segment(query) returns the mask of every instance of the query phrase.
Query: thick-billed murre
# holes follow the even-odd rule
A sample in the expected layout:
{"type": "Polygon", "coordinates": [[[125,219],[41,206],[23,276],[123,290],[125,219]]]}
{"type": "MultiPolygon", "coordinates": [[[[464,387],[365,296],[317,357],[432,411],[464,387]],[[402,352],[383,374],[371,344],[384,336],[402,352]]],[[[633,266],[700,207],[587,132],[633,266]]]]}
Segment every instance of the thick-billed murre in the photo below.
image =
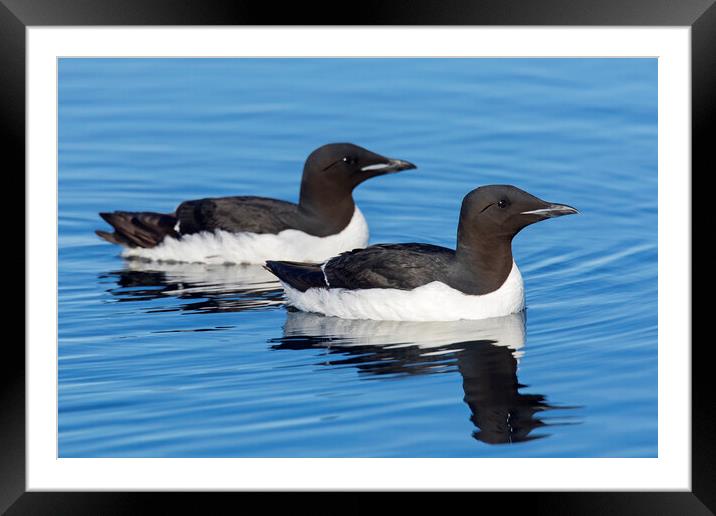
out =
{"type": "Polygon", "coordinates": [[[369,233],[365,219],[353,200],[352,190],[368,178],[415,168],[412,163],[382,156],[350,143],[335,143],[322,146],[309,155],[304,166],[298,204],[264,197],[243,196],[201,199],[182,202],[172,214],[117,211],[99,215],[113,227],[115,232],[96,231],[97,235],[110,242],[124,246],[122,256],[167,261],[215,263],[247,263],[262,264],[268,259],[319,261],[343,252],[367,245],[369,233]]]}
{"type": "Polygon", "coordinates": [[[380,244],[343,253],[320,264],[273,261],[266,261],[266,267],[278,277],[282,284],[289,304],[301,310],[352,319],[405,320],[449,320],[497,317],[521,311],[524,307],[524,291],[522,278],[512,255],[512,239],[523,227],[548,218],[577,213],[573,207],[546,202],[509,184],[478,187],[464,197],[461,209],[455,250],[422,243],[380,244]]]}

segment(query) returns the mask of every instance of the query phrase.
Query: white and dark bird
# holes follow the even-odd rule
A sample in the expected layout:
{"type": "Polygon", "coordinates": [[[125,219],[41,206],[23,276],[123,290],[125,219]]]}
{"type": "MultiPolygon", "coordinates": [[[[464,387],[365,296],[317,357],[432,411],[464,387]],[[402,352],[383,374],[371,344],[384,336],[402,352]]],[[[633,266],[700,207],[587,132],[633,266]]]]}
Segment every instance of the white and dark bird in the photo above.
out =
{"type": "Polygon", "coordinates": [[[508,185],[490,185],[475,189],[463,198],[457,234],[456,250],[424,243],[379,244],[343,253],[324,262],[315,264],[272,260],[266,262],[266,267],[277,276],[283,285],[288,303],[299,310],[352,319],[434,321],[498,317],[521,311],[524,307],[524,289],[522,277],[512,255],[512,240],[525,226],[550,218],[577,213],[573,207],[544,201],[518,188],[508,185]]]}
{"type": "Polygon", "coordinates": [[[322,146],[309,155],[304,166],[298,204],[266,197],[240,196],[201,199],[182,202],[173,213],[136,212],[118,211],[99,215],[113,227],[113,232],[95,231],[101,238],[124,247],[123,257],[165,261],[211,263],[262,264],[268,259],[320,261],[342,252],[367,246],[369,231],[365,219],[353,200],[352,193],[355,187],[371,177],[417,168],[410,162],[385,157],[351,143],[335,143],[322,146]]]}

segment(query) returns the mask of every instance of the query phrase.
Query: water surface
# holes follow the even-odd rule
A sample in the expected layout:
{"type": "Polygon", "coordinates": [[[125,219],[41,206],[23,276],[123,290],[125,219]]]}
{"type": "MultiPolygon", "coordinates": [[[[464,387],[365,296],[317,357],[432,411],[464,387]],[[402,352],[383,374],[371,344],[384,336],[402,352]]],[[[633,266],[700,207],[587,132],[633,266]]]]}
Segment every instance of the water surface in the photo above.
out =
{"type": "Polygon", "coordinates": [[[60,457],[651,457],[657,455],[657,61],[647,59],[61,59],[59,69],[59,453],[60,457]],[[514,255],[525,279],[527,312],[501,319],[444,323],[406,323],[342,320],[286,310],[278,284],[261,268],[125,262],[116,248],[98,239],[92,231],[106,226],[96,213],[114,209],[172,211],[180,201],[207,196],[255,194],[296,201],[303,159],[318,145],[348,140],[380,153],[413,161],[420,169],[370,180],[354,194],[371,227],[371,242],[417,241],[453,247],[461,197],[479,184],[511,183],[543,198],[576,206],[582,213],[528,227],[514,241],[514,255]]]}

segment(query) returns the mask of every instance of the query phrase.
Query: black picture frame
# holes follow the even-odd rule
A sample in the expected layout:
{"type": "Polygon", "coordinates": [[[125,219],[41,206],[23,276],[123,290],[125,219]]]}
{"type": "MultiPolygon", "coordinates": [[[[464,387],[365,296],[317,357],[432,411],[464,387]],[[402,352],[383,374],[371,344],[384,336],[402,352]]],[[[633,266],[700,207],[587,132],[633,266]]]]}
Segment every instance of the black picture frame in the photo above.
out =
{"type": "MultiPolygon", "coordinates": [[[[28,26],[155,25],[401,25],[691,26],[692,134],[692,171],[709,172],[711,144],[708,137],[716,122],[716,0],[457,0],[441,1],[411,0],[389,1],[363,0],[359,3],[285,2],[279,7],[265,2],[189,0],[0,0],[0,129],[2,133],[5,192],[23,200],[25,160],[25,31],[28,26]]],[[[268,493],[226,493],[218,497],[195,493],[134,493],[25,492],[25,351],[18,339],[7,337],[4,348],[3,373],[0,379],[0,510],[11,514],[116,514],[168,512],[168,504],[180,504],[182,509],[209,512],[207,504],[226,503],[228,497],[242,497],[242,504],[263,504],[263,510],[271,510],[278,501],[268,493]]],[[[692,491],[688,492],[482,493],[452,494],[450,504],[465,503],[485,508],[493,506],[543,514],[712,514],[716,507],[716,453],[712,438],[716,402],[713,389],[707,384],[709,341],[671,342],[667,345],[692,349],[692,450],[692,491]]],[[[385,504],[377,493],[347,493],[338,505],[315,500],[323,494],[297,493],[283,498],[293,512],[330,513],[338,512],[365,513],[385,504]]],[[[422,509],[445,510],[444,502],[415,497],[422,509]]],[[[24,255],[11,257],[10,268],[26,270],[24,255]]],[[[16,214],[4,229],[13,229],[24,240],[25,226],[20,230],[16,214]]]]}

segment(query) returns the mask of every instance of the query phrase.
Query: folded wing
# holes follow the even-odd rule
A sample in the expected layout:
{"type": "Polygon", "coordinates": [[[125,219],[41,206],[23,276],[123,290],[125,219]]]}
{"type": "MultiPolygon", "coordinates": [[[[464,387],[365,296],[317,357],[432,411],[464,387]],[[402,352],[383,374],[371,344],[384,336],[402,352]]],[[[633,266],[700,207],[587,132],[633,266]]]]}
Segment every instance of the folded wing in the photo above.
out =
{"type": "Polygon", "coordinates": [[[352,290],[378,288],[410,290],[434,281],[446,281],[450,268],[450,263],[454,258],[454,250],[428,244],[380,244],[347,252],[331,259],[322,265],[290,262],[274,261],[267,262],[267,268],[285,283],[301,291],[311,288],[343,288],[352,290]]]}
{"type": "Polygon", "coordinates": [[[180,224],[180,233],[189,234],[205,231],[223,230],[231,232],[278,233],[286,229],[294,229],[298,216],[298,206],[289,202],[262,197],[237,196],[235,197],[209,198],[182,202],[175,212],[180,224]]]}

